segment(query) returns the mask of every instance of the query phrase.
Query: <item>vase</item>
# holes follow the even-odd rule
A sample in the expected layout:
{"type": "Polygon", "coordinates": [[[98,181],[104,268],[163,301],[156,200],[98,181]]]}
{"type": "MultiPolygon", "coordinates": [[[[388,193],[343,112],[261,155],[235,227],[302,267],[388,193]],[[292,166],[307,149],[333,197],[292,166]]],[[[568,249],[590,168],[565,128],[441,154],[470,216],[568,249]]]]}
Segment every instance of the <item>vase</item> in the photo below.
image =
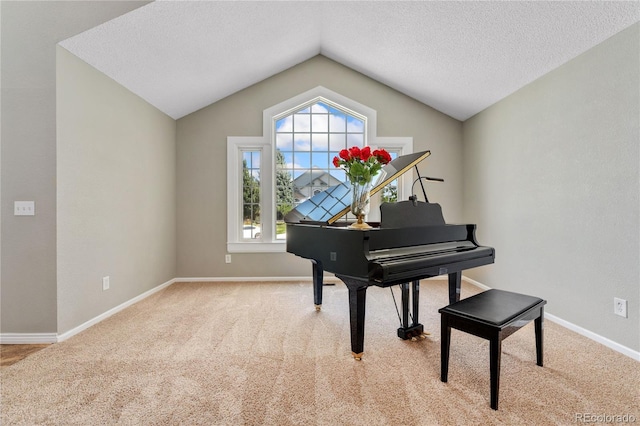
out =
{"type": "Polygon", "coordinates": [[[363,221],[364,216],[369,213],[370,205],[370,193],[372,186],[371,181],[364,184],[354,183],[352,185],[352,194],[351,211],[353,215],[357,217],[357,222],[351,225],[350,228],[361,229],[368,229],[372,227],[363,221]]]}

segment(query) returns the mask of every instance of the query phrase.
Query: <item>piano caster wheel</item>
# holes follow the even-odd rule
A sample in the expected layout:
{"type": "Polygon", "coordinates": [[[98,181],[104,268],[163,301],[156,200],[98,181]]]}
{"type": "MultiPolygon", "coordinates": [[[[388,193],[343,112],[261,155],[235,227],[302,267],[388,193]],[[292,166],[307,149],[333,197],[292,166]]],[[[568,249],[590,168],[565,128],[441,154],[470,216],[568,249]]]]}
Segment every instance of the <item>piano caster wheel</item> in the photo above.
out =
{"type": "Polygon", "coordinates": [[[360,361],[361,361],[361,360],[363,353],[357,353],[357,354],[352,352],[352,354],[355,360],[360,361]]]}
{"type": "Polygon", "coordinates": [[[315,310],[317,311],[321,311],[321,305],[315,305],[315,310]]]}

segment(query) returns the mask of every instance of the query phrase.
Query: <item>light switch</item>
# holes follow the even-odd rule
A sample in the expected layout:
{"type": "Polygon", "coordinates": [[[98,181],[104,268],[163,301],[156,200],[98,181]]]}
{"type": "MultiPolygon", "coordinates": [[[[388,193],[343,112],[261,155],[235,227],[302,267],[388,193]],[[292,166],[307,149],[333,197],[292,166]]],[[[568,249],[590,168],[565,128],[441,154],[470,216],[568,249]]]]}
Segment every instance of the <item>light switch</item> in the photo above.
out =
{"type": "Polygon", "coordinates": [[[35,215],[35,201],[14,201],[14,215],[19,216],[31,216],[35,215]]]}

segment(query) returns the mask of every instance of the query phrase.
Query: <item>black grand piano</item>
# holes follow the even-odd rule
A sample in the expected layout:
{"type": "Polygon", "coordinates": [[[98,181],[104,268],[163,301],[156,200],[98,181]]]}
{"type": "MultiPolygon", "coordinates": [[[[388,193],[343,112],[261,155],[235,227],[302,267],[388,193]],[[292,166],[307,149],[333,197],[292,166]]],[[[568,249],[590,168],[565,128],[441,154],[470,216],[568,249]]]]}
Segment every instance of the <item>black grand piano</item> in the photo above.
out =
{"type": "MultiPolygon", "coordinates": [[[[418,319],[419,279],[448,274],[450,304],[459,300],[462,270],[494,263],[495,253],[493,248],[479,245],[475,238],[476,224],[445,224],[440,205],[429,202],[422,185],[425,202],[418,201],[414,195],[408,201],[381,204],[380,223],[369,223],[373,227],[366,230],[348,228],[349,223],[339,220],[350,210],[351,198],[350,185],[343,183],[313,196],[299,205],[285,216],[287,231],[287,252],[311,260],[313,269],[314,302],[318,311],[322,303],[323,271],[333,272],[347,286],[349,294],[351,345],[353,356],[359,360],[363,355],[366,291],[369,285],[384,287],[400,284],[402,299],[402,319],[398,334],[403,340],[423,335],[423,328],[418,319]]],[[[371,190],[372,195],[413,167],[418,175],[416,182],[432,178],[420,177],[417,164],[430,155],[430,150],[398,157],[384,166],[378,184],[371,190]]]]}

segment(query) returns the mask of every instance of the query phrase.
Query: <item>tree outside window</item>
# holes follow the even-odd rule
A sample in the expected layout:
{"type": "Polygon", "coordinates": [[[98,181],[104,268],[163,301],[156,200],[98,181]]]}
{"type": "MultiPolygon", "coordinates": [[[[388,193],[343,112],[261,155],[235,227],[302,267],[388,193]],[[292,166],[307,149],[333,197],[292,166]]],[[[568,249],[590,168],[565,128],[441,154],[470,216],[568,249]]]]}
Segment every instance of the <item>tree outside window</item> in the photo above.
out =
{"type": "Polygon", "coordinates": [[[259,238],[261,234],[260,206],[261,206],[260,200],[261,196],[260,185],[260,151],[245,151],[243,154],[243,183],[242,187],[243,191],[243,231],[242,238],[247,239],[259,238]]]}

